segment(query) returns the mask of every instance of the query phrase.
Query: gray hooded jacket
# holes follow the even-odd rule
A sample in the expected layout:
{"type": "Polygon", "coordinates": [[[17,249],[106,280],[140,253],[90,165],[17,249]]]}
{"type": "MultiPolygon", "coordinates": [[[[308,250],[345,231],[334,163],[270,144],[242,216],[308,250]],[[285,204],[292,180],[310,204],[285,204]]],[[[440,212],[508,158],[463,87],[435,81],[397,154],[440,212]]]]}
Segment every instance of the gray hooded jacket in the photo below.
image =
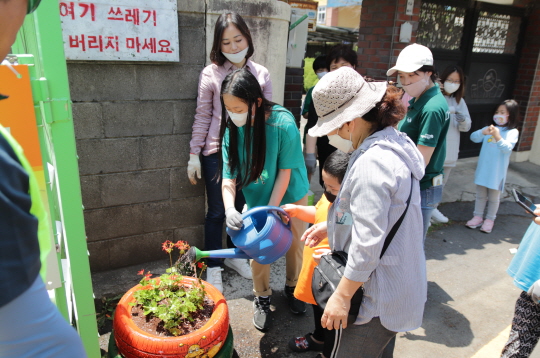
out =
{"type": "Polygon", "coordinates": [[[388,127],[371,135],[352,153],[347,171],[337,197],[328,214],[328,235],[331,248],[348,252],[349,258],[345,272],[345,277],[356,282],[364,282],[364,299],[355,324],[365,324],[375,317],[379,317],[383,326],[391,331],[407,331],[415,329],[421,325],[424,307],[427,297],[426,263],[423,245],[423,225],[420,201],[420,192],[419,181],[424,175],[424,159],[414,143],[406,135],[392,127],[388,127]],[[383,257],[379,259],[386,236],[404,211],[411,188],[411,180],[414,181],[410,204],[406,216],[383,257]]]}

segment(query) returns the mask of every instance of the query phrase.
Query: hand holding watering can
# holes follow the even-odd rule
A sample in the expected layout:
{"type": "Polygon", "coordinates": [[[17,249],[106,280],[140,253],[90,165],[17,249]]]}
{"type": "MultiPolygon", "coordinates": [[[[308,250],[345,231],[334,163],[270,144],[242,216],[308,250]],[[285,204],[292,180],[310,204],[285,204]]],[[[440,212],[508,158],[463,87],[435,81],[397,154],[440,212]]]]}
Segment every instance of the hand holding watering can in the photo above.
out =
{"type": "Polygon", "coordinates": [[[290,224],[285,224],[281,217],[286,216],[288,221],[289,217],[285,210],[278,207],[268,206],[251,208],[238,218],[236,209],[232,208],[227,209],[226,213],[227,219],[227,231],[236,247],[235,249],[229,249],[206,251],[201,251],[194,247],[188,251],[188,255],[192,261],[198,261],[203,258],[209,257],[214,258],[245,258],[252,259],[261,264],[270,264],[278,259],[287,252],[291,245],[292,241],[292,235],[290,224]],[[229,217],[231,220],[231,224],[234,228],[233,230],[229,225],[229,217]]]}
{"type": "Polygon", "coordinates": [[[243,225],[243,221],[242,216],[235,208],[236,207],[230,207],[225,211],[226,219],[226,224],[228,228],[228,229],[235,230],[240,230],[243,225]]]}

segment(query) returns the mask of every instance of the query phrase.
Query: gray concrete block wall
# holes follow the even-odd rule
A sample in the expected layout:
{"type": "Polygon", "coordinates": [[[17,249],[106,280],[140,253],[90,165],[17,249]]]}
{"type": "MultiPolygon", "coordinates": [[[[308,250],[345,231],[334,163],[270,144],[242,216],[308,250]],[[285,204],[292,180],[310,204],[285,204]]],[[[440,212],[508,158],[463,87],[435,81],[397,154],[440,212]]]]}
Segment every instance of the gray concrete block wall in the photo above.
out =
{"type": "Polygon", "coordinates": [[[194,187],[187,179],[187,162],[189,158],[189,143],[196,104],[198,77],[206,62],[205,1],[178,0],[180,63],[68,62],[68,69],[75,126],[86,231],[90,256],[90,263],[92,271],[100,271],[166,258],[166,254],[161,249],[161,243],[166,240],[184,240],[195,246],[203,247],[205,196],[202,180],[194,187]]]}
{"type": "Polygon", "coordinates": [[[178,12],[180,63],[68,61],[68,72],[79,161],[80,177],[91,270],[100,271],[166,258],[166,254],[161,249],[161,243],[166,240],[184,240],[195,246],[203,247],[205,195],[202,179],[193,187],[187,177],[187,163],[189,159],[189,144],[195,111],[199,73],[209,63],[208,50],[213,38],[213,24],[223,10],[238,11],[247,21],[256,44],[255,61],[264,65],[269,69],[273,84],[274,101],[282,102],[285,73],[286,42],[290,15],[290,5],[273,0],[178,0],[178,12]]]}

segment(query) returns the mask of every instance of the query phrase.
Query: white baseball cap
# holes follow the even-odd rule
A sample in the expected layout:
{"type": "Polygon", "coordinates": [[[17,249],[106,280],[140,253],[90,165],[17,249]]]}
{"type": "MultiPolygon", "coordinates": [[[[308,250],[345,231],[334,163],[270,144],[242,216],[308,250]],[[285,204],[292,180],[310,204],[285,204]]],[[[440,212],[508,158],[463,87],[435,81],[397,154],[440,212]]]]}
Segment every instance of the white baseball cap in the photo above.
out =
{"type": "Polygon", "coordinates": [[[387,76],[391,76],[397,71],[405,72],[409,73],[417,70],[426,65],[433,66],[433,56],[429,48],[422,45],[416,44],[411,44],[403,49],[400,53],[397,60],[396,65],[387,71],[387,76]]]}

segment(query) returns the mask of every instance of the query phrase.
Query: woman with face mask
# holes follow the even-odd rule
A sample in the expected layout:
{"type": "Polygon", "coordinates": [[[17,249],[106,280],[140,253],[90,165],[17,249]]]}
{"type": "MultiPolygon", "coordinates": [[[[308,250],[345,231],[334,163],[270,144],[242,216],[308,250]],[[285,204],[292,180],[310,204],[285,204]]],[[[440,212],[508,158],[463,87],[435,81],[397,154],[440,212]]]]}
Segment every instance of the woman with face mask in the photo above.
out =
{"type": "MultiPolygon", "coordinates": [[[[302,152],[300,134],[293,116],[288,110],[266,99],[256,77],[248,69],[240,69],[233,72],[224,79],[221,90],[222,118],[219,143],[222,150],[222,192],[227,225],[230,229],[239,230],[243,225],[241,214],[235,206],[236,189],[240,188],[244,196],[248,208],[260,206],[278,206],[291,203],[306,206],[308,187],[307,173],[302,152]]],[[[288,300],[289,309],[295,314],[303,314],[306,310],[306,304],[294,298],[294,291],[301,268],[303,247],[300,238],[307,225],[297,218],[291,218],[291,226],[293,237],[292,244],[286,255],[286,276],[284,292],[288,300]]],[[[251,260],[254,298],[254,314],[253,323],[258,330],[266,331],[271,327],[272,321],[270,306],[270,265],[263,265],[251,260]]]]}
{"type": "MultiPolygon", "coordinates": [[[[218,170],[220,156],[219,137],[222,109],[220,99],[221,83],[226,76],[238,68],[247,68],[257,79],[266,98],[272,99],[272,86],[268,69],[250,60],[254,52],[253,43],[249,29],[241,16],[233,12],[226,12],[217,19],[215,27],[213,44],[210,56],[212,64],[204,68],[200,75],[199,82],[196,113],[192,129],[192,137],[190,143],[190,158],[187,168],[188,176],[191,183],[195,185],[197,181],[196,176],[201,180],[201,169],[204,176],[207,200],[207,212],[205,220],[204,234],[205,250],[213,250],[222,249],[222,234],[225,215],[221,192],[221,182],[218,170]]],[[[207,280],[222,291],[222,262],[218,259],[208,259],[207,280]]],[[[225,259],[223,264],[232,268],[245,278],[251,279],[251,270],[247,260],[241,259],[225,259]]],[[[238,211],[242,211],[245,201],[240,191],[237,196],[235,205],[238,211]]],[[[231,239],[227,236],[227,247],[234,247],[231,239]]]]}
{"type": "MultiPolygon", "coordinates": [[[[450,172],[456,165],[458,157],[460,141],[460,133],[469,131],[471,127],[471,118],[466,104],[464,99],[465,85],[465,77],[463,71],[459,66],[451,65],[444,70],[439,81],[443,84],[442,92],[447,102],[449,108],[450,116],[449,120],[450,122],[446,138],[446,158],[444,162],[444,176],[443,185],[446,185],[450,172]]],[[[436,208],[433,210],[431,220],[435,223],[448,223],[448,218],[436,208]]]]}
{"type": "Polygon", "coordinates": [[[301,238],[309,248],[316,245],[326,236],[332,250],[347,252],[349,257],[343,276],[327,304],[321,319],[322,328],[342,330],[331,354],[323,358],[344,357],[392,357],[395,333],[416,329],[421,325],[427,294],[426,266],[422,235],[419,180],[424,176],[424,163],[420,152],[408,136],[394,128],[404,115],[400,89],[383,82],[368,82],[352,68],[342,67],[322,78],[313,91],[313,99],[319,120],[308,133],[313,136],[328,136],[331,145],[344,152],[351,154],[347,171],[335,200],[328,213],[328,222],[312,225],[301,238]],[[364,290],[364,297],[354,324],[347,323],[351,298],[361,286],[364,290]],[[381,259],[385,239],[395,226],[395,235],[381,259]],[[402,223],[395,225],[405,212],[402,223]]]}
{"type": "Polygon", "coordinates": [[[412,97],[406,115],[399,125],[399,130],[405,132],[417,146],[424,159],[425,169],[425,174],[420,183],[421,191],[423,225],[424,233],[424,241],[429,226],[432,213],[442,199],[443,177],[443,166],[446,155],[446,136],[450,122],[447,103],[436,81],[437,77],[433,62],[432,52],[427,47],[417,44],[413,44],[406,47],[400,52],[395,66],[387,71],[387,76],[392,76],[397,72],[400,81],[405,92],[412,97]]]}

